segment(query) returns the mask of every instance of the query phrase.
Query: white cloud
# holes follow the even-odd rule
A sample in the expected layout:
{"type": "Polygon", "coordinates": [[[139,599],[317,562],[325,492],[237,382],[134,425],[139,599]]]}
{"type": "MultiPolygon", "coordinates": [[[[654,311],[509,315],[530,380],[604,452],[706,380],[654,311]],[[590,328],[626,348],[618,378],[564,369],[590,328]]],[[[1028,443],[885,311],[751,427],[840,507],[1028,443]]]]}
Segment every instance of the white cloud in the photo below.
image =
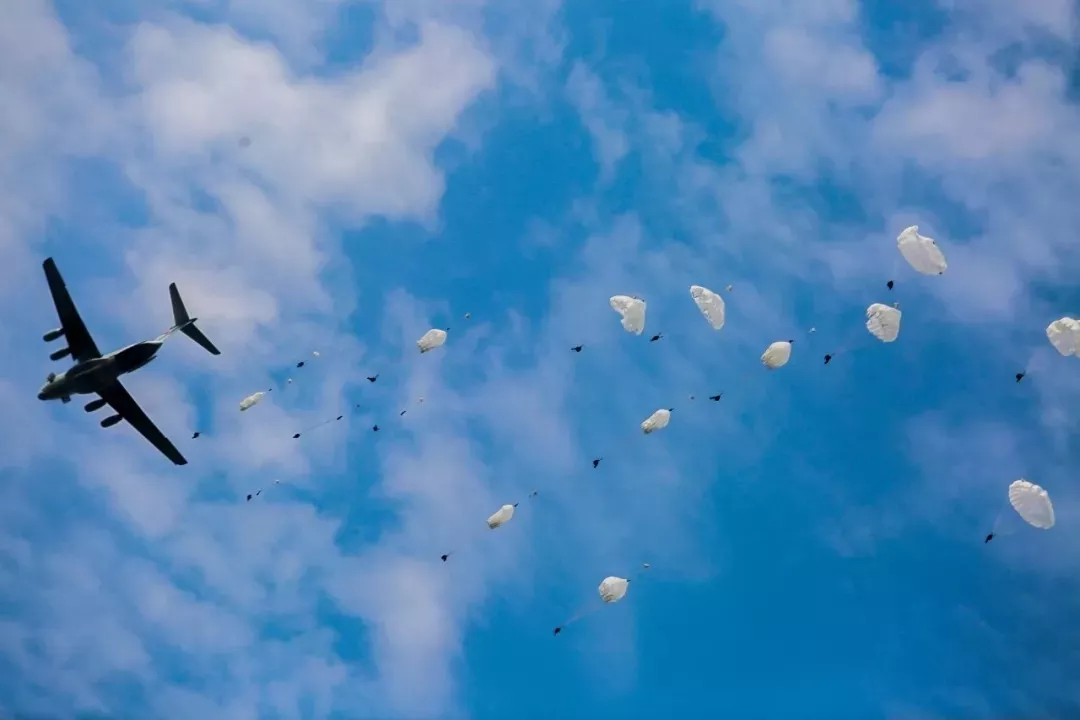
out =
{"type": "Polygon", "coordinates": [[[607,98],[603,82],[583,63],[579,61],[574,64],[567,80],[567,92],[571,101],[577,107],[587,129],[592,137],[600,170],[600,182],[605,183],[611,180],[617,165],[627,154],[629,141],[624,129],[626,121],[624,110],[607,98]]]}

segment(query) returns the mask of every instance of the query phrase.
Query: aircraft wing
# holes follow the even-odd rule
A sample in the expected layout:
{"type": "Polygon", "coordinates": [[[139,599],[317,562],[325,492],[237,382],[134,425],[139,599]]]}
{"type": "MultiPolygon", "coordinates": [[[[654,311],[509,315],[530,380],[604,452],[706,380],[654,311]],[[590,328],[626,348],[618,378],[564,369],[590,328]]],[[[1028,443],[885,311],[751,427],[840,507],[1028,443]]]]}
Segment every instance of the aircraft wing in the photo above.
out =
{"type": "Polygon", "coordinates": [[[119,382],[116,381],[99,391],[99,395],[129,424],[133,427],[176,465],[183,465],[188,464],[186,460],[169,440],[153,423],[129,393],[119,382]]]}
{"type": "Polygon", "coordinates": [[[102,356],[88,330],[82,320],[53,259],[48,257],[44,262],[43,266],[49,287],[68,346],[75,361],[80,362],[102,356]]]}

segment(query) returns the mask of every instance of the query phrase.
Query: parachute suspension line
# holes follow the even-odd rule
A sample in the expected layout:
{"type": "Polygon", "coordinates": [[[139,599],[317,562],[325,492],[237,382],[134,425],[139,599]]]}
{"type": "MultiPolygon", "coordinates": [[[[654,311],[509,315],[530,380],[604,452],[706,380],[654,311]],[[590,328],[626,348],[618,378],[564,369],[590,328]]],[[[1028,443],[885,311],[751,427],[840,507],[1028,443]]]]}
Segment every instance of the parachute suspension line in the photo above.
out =
{"type": "MultiPolygon", "coordinates": [[[[480,535],[489,533],[508,523],[514,516],[521,502],[510,505],[504,505],[487,519],[487,528],[480,526],[470,526],[468,533],[464,538],[460,538],[456,545],[460,548],[443,554],[439,558],[445,563],[449,557],[460,552],[464,549],[471,548],[480,535]]],[[[538,491],[534,490],[529,493],[526,500],[530,502],[539,495],[538,491]]]]}
{"type": "Polygon", "coordinates": [[[591,602],[587,604],[583,602],[571,617],[562,623],[559,627],[560,630],[578,622],[588,617],[601,609],[603,605],[597,605],[591,602]]]}
{"type": "Polygon", "coordinates": [[[306,434],[314,430],[322,427],[333,422],[341,420],[345,415],[339,415],[334,418],[320,422],[305,429],[293,435],[293,439],[297,439],[306,434]]]}
{"type": "Polygon", "coordinates": [[[829,364],[829,362],[839,356],[845,356],[853,353],[857,350],[861,349],[868,344],[858,336],[865,333],[865,329],[850,329],[843,337],[843,339],[839,345],[825,354],[826,359],[824,364],[829,364]]]}
{"type": "Polygon", "coordinates": [[[887,290],[892,290],[894,289],[897,276],[901,268],[901,256],[894,254],[889,273],[888,279],[886,285],[887,290]]]}
{"type": "MultiPolygon", "coordinates": [[[[620,601],[626,596],[629,586],[638,575],[636,572],[631,578],[620,578],[613,576],[604,579],[598,588],[601,597],[602,603],[591,602],[587,603],[583,602],[575,613],[567,620],[555,628],[554,632],[556,636],[564,629],[570,625],[580,621],[600,610],[605,605],[616,603],[620,601]]],[[[648,563],[643,563],[639,571],[644,571],[650,567],[648,563]]]]}
{"type": "MultiPolygon", "coordinates": [[[[343,413],[331,418],[320,422],[308,427],[301,431],[296,433],[291,437],[294,439],[298,439],[302,436],[315,430],[335,422],[342,420],[348,413],[343,413]]],[[[352,409],[360,409],[360,404],[356,404],[352,409]]]]}

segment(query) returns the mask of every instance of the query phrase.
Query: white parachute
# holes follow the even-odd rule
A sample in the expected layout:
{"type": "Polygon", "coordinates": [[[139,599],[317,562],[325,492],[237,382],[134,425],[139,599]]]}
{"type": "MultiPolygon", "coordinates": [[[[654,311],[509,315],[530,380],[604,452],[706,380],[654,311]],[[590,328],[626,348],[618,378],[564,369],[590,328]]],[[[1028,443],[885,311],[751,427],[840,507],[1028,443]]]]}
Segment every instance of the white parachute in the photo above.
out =
{"type": "Polygon", "coordinates": [[[1010,484],[1008,492],[1009,501],[1014,509],[1028,524],[1041,529],[1051,529],[1055,523],[1054,509],[1046,490],[1024,479],[1019,479],[1010,484]]]}
{"type": "Polygon", "coordinates": [[[792,348],[791,341],[778,341],[769,345],[761,357],[761,362],[770,370],[776,369],[787,364],[790,359],[792,348]]]}
{"type": "Polygon", "coordinates": [[[245,411],[252,407],[262,400],[262,399],[267,393],[267,391],[259,391],[248,396],[241,400],[239,407],[240,411],[245,411]]]}
{"type": "Polygon", "coordinates": [[[1064,317],[1049,324],[1046,329],[1046,334],[1053,347],[1063,356],[1080,356],[1080,321],[1069,317],[1064,317]]]}
{"type": "Polygon", "coordinates": [[[487,519],[487,524],[490,529],[495,529],[503,525],[513,518],[516,506],[507,504],[501,507],[487,519]]]}
{"type": "Polygon", "coordinates": [[[619,601],[626,595],[630,581],[626,579],[613,576],[609,576],[602,581],[598,588],[599,593],[602,599],[606,603],[613,603],[619,601]]]}
{"type": "Polygon", "coordinates": [[[866,325],[867,330],[875,337],[883,342],[889,343],[896,340],[899,332],[902,313],[899,309],[878,303],[874,303],[867,307],[866,314],[867,318],[866,325]]]}
{"type": "Polygon", "coordinates": [[[644,332],[646,311],[646,302],[639,298],[622,295],[616,295],[609,298],[609,303],[613,310],[620,314],[622,327],[627,331],[640,336],[644,332]]]}
{"type": "Polygon", "coordinates": [[[920,273],[928,275],[941,275],[947,270],[947,263],[943,254],[933,239],[919,234],[917,225],[904,229],[897,238],[898,249],[913,269],[920,273]]]}
{"type": "Polygon", "coordinates": [[[721,330],[725,323],[725,303],[721,296],[705,287],[693,285],[690,288],[691,297],[705,318],[714,330],[721,330]]]}
{"type": "Polygon", "coordinates": [[[444,330],[432,328],[428,330],[417,342],[420,353],[425,353],[443,345],[447,338],[447,334],[444,330]]]}
{"type": "Polygon", "coordinates": [[[641,424],[641,428],[645,434],[649,434],[655,431],[665,428],[669,424],[671,415],[670,409],[658,409],[645,420],[641,424]]]}

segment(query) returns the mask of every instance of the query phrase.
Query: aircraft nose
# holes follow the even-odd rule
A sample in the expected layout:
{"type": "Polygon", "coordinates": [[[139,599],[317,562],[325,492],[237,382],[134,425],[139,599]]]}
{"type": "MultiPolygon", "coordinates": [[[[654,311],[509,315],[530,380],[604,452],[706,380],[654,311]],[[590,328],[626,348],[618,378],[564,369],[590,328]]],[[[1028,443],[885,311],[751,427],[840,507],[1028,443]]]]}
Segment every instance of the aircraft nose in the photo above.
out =
{"type": "Polygon", "coordinates": [[[46,399],[46,395],[45,390],[47,386],[42,386],[42,387],[39,391],[37,398],[40,400],[44,400],[46,399]]]}

